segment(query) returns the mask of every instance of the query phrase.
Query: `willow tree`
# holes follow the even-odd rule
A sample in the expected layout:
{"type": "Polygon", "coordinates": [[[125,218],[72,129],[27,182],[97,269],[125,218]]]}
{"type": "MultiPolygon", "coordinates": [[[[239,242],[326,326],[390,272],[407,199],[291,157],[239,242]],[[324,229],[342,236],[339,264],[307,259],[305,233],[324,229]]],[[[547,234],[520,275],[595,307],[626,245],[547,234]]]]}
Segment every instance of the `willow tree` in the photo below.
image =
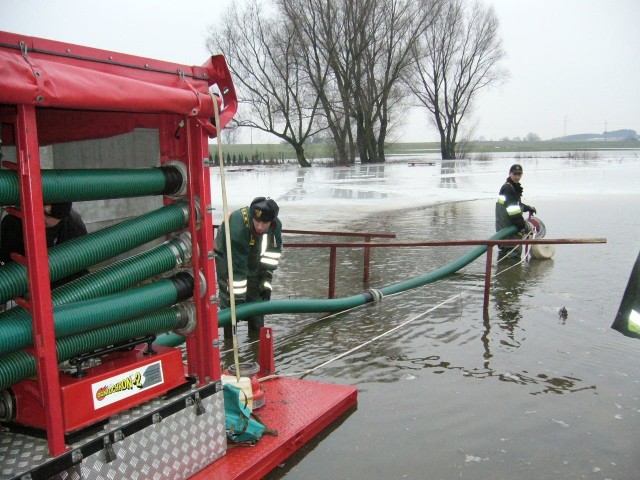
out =
{"type": "Polygon", "coordinates": [[[310,85],[306,69],[301,66],[299,56],[295,55],[295,32],[283,18],[264,8],[259,0],[253,0],[241,6],[233,3],[219,24],[210,27],[207,46],[211,53],[223,53],[227,61],[237,89],[240,107],[236,120],[238,126],[254,128],[275,135],[294,148],[299,164],[304,167],[310,166],[304,152],[304,142],[323,128],[317,126],[318,99],[310,85]]]}
{"type": "Polygon", "coordinates": [[[474,100],[480,90],[503,79],[507,73],[499,67],[505,55],[498,32],[499,22],[492,7],[486,7],[478,2],[469,5],[463,0],[449,0],[436,19],[423,34],[413,50],[413,67],[406,83],[418,100],[419,104],[429,111],[433,122],[439,133],[442,159],[456,159],[456,143],[462,122],[470,112],[474,100]]]}

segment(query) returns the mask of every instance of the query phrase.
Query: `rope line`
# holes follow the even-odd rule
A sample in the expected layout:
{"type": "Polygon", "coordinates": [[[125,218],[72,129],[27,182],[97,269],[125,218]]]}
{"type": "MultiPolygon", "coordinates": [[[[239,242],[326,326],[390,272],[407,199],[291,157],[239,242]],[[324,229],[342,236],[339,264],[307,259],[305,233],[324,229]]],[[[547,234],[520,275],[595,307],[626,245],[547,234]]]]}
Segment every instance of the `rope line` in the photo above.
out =
{"type": "MultiPolygon", "coordinates": [[[[294,377],[307,375],[327,365],[347,356],[388,335],[438,309],[455,299],[472,290],[479,287],[472,285],[429,309],[398,325],[364,342],[349,350],[327,360],[314,367],[304,371],[298,372],[289,372],[274,374],[260,378],[259,382],[265,381],[281,377],[294,377]]],[[[527,255],[516,263],[495,274],[492,278],[495,278],[526,261],[530,255],[527,255]]],[[[368,303],[348,310],[342,311],[326,317],[321,317],[324,319],[362,307],[371,307],[377,305],[368,303]]],[[[399,292],[384,296],[387,297],[407,293],[407,291],[399,292]]],[[[505,255],[503,258],[498,260],[497,263],[501,262],[509,256],[505,255]]],[[[444,278],[431,284],[431,285],[443,282],[444,278]]],[[[528,238],[532,234],[527,234],[524,238],[528,238]]],[[[518,247],[515,247],[508,252],[510,253],[518,247]]]]}

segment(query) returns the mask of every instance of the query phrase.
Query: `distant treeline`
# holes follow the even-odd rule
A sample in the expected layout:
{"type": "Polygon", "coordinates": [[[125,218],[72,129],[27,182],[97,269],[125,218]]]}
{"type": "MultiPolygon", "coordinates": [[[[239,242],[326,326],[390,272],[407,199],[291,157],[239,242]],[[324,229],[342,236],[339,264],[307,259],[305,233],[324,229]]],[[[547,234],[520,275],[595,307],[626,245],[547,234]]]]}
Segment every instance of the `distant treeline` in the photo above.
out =
{"type": "MultiPolygon", "coordinates": [[[[631,149],[640,149],[640,142],[631,140],[603,139],[581,141],[559,140],[544,140],[529,142],[508,140],[494,141],[472,141],[465,145],[466,153],[512,152],[575,151],[631,149]]],[[[297,163],[295,151],[287,144],[253,144],[225,144],[222,149],[226,165],[279,165],[289,163],[297,163]]],[[[392,155],[410,155],[422,153],[437,154],[441,151],[439,142],[414,142],[412,143],[396,143],[387,145],[387,154],[392,155]]],[[[334,149],[331,145],[323,144],[311,144],[304,148],[308,159],[312,162],[317,159],[334,159],[334,149]]],[[[213,143],[210,147],[210,159],[218,165],[217,146],[213,143]]]]}
{"type": "MultiPolygon", "coordinates": [[[[225,159],[225,165],[235,165],[239,166],[254,165],[276,165],[295,162],[295,159],[285,158],[285,155],[282,151],[278,157],[274,157],[266,151],[257,151],[251,155],[246,154],[242,152],[223,154],[225,159]]],[[[219,165],[219,157],[218,153],[208,155],[210,161],[212,161],[215,165],[219,165]]]]}

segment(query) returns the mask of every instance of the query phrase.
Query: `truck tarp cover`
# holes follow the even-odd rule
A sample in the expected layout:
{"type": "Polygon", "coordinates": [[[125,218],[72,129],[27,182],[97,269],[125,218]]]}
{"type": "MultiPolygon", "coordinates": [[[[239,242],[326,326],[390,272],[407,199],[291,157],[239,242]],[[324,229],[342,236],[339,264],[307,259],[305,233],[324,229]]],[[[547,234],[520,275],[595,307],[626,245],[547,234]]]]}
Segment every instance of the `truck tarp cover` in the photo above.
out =
{"type": "Polygon", "coordinates": [[[19,104],[48,108],[114,112],[167,113],[211,119],[214,115],[213,103],[208,86],[216,84],[222,95],[225,106],[221,115],[222,127],[228,122],[236,110],[235,94],[227,66],[222,56],[211,57],[202,67],[186,66],[48,40],[22,36],[0,31],[0,104],[14,105],[19,104]]]}

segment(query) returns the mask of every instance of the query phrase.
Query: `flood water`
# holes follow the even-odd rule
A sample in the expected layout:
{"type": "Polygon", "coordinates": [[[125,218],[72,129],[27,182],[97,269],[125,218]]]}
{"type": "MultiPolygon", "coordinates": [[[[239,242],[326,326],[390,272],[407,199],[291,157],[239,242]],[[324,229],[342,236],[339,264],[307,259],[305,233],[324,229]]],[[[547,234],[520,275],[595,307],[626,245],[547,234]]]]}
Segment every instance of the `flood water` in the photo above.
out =
{"type": "MultiPolygon", "coordinates": [[[[446,163],[426,157],[394,158],[383,166],[339,168],[315,167],[305,170],[287,166],[226,173],[230,207],[246,206],[254,195],[270,195],[279,202],[284,228],[299,229],[396,233],[396,241],[485,239],[494,233],[494,203],[511,163],[523,164],[524,201],[535,206],[547,229],[546,238],[606,238],[607,244],[557,245],[551,260],[533,260],[508,269],[494,261],[489,317],[482,317],[485,256],[446,279],[340,314],[271,315],[265,320],[274,330],[278,373],[305,372],[402,324],[401,328],[309,374],[304,378],[359,387],[358,407],[269,474],[270,479],[637,479],[640,475],[640,342],[610,329],[640,247],[640,150],[589,152],[567,158],[566,153],[496,154],[489,159],[446,163]],[[435,165],[409,166],[408,161],[435,161],[435,165]]],[[[357,249],[338,249],[337,296],[353,295],[369,287],[380,288],[427,273],[459,257],[473,247],[418,247],[414,248],[381,248],[373,250],[369,286],[362,283],[362,252],[357,249]]],[[[286,249],[274,280],[274,298],[327,298],[329,249],[286,249]]],[[[254,361],[256,346],[249,343],[244,323],[240,325],[241,361],[254,361]]],[[[341,238],[287,235],[284,243],[345,240],[341,238]]],[[[216,194],[218,175],[212,178],[215,205],[220,212],[222,202],[216,194]]]]}

